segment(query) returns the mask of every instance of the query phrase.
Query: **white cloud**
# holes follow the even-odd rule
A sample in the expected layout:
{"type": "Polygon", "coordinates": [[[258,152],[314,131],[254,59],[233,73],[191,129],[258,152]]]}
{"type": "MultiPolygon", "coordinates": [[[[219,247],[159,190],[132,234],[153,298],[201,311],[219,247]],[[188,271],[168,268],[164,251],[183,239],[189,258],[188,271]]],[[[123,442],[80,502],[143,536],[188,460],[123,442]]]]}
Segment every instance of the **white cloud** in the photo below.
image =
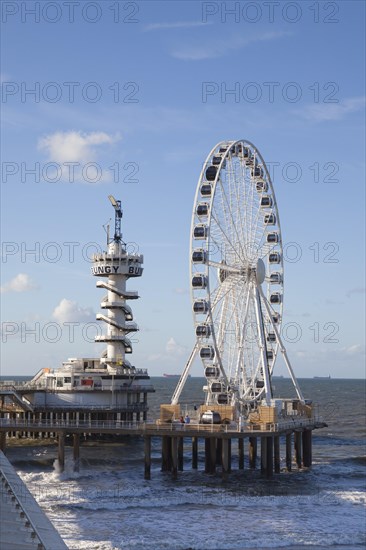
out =
{"type": "Polygon", "coordinates": [[[297,110],[296,113],[311,121],[318,122],[337,120],[341,120],[350,114],[361,110],[365,108],[366,99],[363,95],[358,97],[347,98],[337,103],[318,103],[310,105],[301,110],[297,110]]]}
{"type": "Polygon", "coordinates": [[[12,280],[2,286],[1,287],[1,293],[12,292],[26,292],[38,288],[38,286],[31,279],[28,274],[23,273],[19,273],[21,274],[16,275],[12,280]]]}
{"type": "Polygon", "coordinates": [[[182,28],[190,28],[206,26],[209,24],[212,24],[212,22],[205,23],[201,21],[180,21],[176,22],[154,23],[145,26],[143,31],[166,30],[182,28]]]}
{"type": "Polygon", "coordinates": [[[187,292],[189,292],[187,288],[184,288],[178,287],[174,289],[174,293],[178,294],[179,295],[185,295],[189,293],[187,292]]]}
{"type": "Polygon", "coordinates": [[[345,353],[347,355],[357,355],[361,354],[362,356],[365,352],[364,348],[365,347],[360,344],[356,344],[343,348],[342,347],[340,351],[345,353]]]}
{"type": "Polygon", "coordinates": [[[197,45],[184,45],[172,52],[173,57],[184,60],[188,60],[195,61],[222,57],[232,51],[241,49],[250,44],[278,39],[287,36],[291,36],[293,33],[286,31],[273,31],[245,37],[241,35],[212,40],[211,37],[204,45],[201,40],[197,45]]]}
{"type": "Polygon", "coordinates": [[[88,134],[77,131],[70,131],[68,132],[58,132],[45,136],[38,141],[38,148],[47,152],[50,161],[53,161],[61,164],[65,162],[76,162],[85,163],[95,161],[97,153],[96,147],[105,144],[112,144],[119,139],[118,135],[113,136],[104,132],[92,132],[88,134]]]}
{"type": "Polygon", "coordinates": [[[176,342],[176,340],[171,336],[166,343],[164,352],[160,353],[153,353],[147,356],[147,361],[152,362],[156,362],[158,361],[166,364],[167,362],[171,366],[175,364],[175,360],[179,360],[183,359],[182,365],[184,364],[187,357],[188,360],[188,348],[176,342]]]}
{"type": "Polygon", "coordinates": [[[92,308],[83,308],[74,301],[63,298],[54,310],[52,316],[56,321],[60,323],[69,322],[89,322],[95,320],[95,315],[92,308]]]}
{"type": "Polygon", "coordinates": [[[165,349],[167,354],[180,357],[186,353],[187,349],[183,346],[177,343],[173,337],[171,337],[168,341],[165,349]]]}

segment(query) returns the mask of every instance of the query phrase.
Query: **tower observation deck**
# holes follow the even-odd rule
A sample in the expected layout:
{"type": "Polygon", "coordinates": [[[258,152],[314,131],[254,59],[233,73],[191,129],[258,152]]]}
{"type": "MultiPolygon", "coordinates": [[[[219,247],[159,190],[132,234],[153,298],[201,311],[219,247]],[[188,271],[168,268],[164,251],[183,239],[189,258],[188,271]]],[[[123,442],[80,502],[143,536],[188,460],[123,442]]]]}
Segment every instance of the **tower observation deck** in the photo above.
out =
{"type": "Polygon", "coordinates": [[[101,308],[105,310],[106,314],[98,313],[95,318],[105,322],[106,330],[104,334],[95,336],[96,342],[105,342],[107,346],[101,357],[101,364],[105,365],[110,373],[117,374],[133,368],[125,356],[133,352],[130,334],[139,330],[133,319],[133,312],[127,301],[139,298],[137,291],[126,291],[126,284],[129,278],[141,277],[143,270],[143,255],[137,254],[131,254],[127,252],[126,245],[122,238],[121,227],[122,212],[121,202],[110,195],[109,198],[115,211],[115,225],[114,236],[110,239],[108,230],[107,243],[107,251],[102,253],[94,254],[92,259],[93,263],[91,270],[93,275],[103,279],[97,281],[96,286],[105,289],[108,293],[101,299],[101,308]]]}

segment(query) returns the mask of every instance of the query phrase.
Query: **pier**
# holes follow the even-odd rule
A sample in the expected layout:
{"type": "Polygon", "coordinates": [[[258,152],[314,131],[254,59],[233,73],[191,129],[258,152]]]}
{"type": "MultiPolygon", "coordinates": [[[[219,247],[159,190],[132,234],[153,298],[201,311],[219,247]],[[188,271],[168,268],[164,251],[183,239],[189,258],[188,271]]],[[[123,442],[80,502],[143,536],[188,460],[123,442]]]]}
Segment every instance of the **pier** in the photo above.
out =
{"type": "Polygon", "coordinates": [[[203,468],[205,473],[212,474],[220,468],[224,477],[231,472],[233,442],[237,443],[239,471],[244,469],[244,458],[247,451],[250,469],[259,469],[263,475],[269,478],[280,472],[281,437],[285,443],[285,461],[287,471],[291,471],[294,464],[298,468],[311,467],[312,457],[312,431],[326,425],[320,418],[295,418],[291,421],[240,427],[228,424],[209,424],[168,422],[164,423],[159,420],[155,422],[75,421],[65,420],[61,421],[14,418],[0,418],[0,450],[6,452],[7,436],[27,436],[37,433],[40,437],[52,435],[57,439],[59,469],[63,469],[65,465],[65,446],[66,436],[72,436],[73,460],[73,468],[78,471],[80,466],[80,457],[82,452],[81,437],[90,434],[130,435],[141,436],[144,440],[144,476],[147,480],[151,478],[151,460],[152,438],[159,438],[161,442],[161,471],[166,472],[170,471],[173,479],[178,478],[178,472],[183,471],[183,451],[189,446],[192,457],[192,468],[198,470],[198,449],[200,440],[204,442],[205,456],[203,468]]]}

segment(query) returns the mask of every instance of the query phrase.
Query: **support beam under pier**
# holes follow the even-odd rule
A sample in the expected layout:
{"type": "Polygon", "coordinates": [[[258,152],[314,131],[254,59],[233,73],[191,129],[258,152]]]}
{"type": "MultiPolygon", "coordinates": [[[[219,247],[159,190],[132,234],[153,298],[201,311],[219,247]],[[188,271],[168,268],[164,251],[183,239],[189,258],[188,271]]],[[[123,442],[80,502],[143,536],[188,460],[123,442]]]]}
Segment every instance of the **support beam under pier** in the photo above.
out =
{"type": "Polygon", "coordinates": [[[286,434],[286,465],[287,471],[291,471],[292,469],[292,434],[291,432],[286,434]]]}
{"type": "Polygon", "coordinates": [[[244,469],[244,440],[243,438],[239,438],[238,441],[238,464],[240,470],[244,469]]]}
{"type": "Polygon", "coordinates": [[[249,466],[252,470],[256,468],[257,456],[257,438],[255,437],[249,437],[249,466]]]}
{"type": "Polygon", "coordinates": [[[264,474],[266,473],[267,467],[267,438],[265,437],[261,437],[261,473],[264,474]]]}
{"type": "Polygon", "coordinates": [[[311,467],[312,463],[312,431],[307,429],[302,432],[302,436],[303,458],[303,466],[306,467],[311,467]]]}
{"type": "Polygon", "coordinates": [[[298,468],[300,469],[302,465],[302,433],[299,431],[295,431],[294,434],[294,438],[295,456],[295,460],[298,468]]]}
{"type": "Polygon", "coordinates": [[[216,437],[205,437],[205,473],[214,474],[216,471],[216,437]]]}
{"type": "Polygon", "coordinates": [[[196,437],[192,437],[192,469],[197,469],[198,467],[198,438],[196,437]]]}
{"type": "Polygon", "coordinates": [[[280,473],[280,436],[274,436],[274,469],[275,473],[280,473]]]}
{"type": "Polygon", "coordinates": [[[184,439],[183,437],[179,437],[178,440],[178,471],[183,471],[184,457],[184,439]]]}
{"type": "Polygon", "coordinates": [[[0,449],[5,455],[6,447],[6,432],[4,431],[5,432],[0,432],[0,449]]]}
{"type": "Polygon", "coordinates": [[[61,471],[65,470],[64,469],[65,463],[65,433],[61,431],[58,435],[58,464],[61,471]]]}
{"type": "Polygon", "coordinates": [[[146,480],[150,480],[151,478],[151,436],[146,436],[145,434],[144,439],[144,456],[145,462],[144,479],[146,480]]]}
{"type": "Polygon", "coordinates": [[[75,472],[79,472],[80,464],[80,436],[78,433],[74,433],[73,436],[73,468],[75,472]]]}
{"type": "Polygon", "coordinates": [[[223,439],[222,440],[222,462],[221,460],[222,466],[222,472],[224,479],[229,471],[229,439],[225,438],[223,439]]]}
{"type": "Polygon", "coordinates": [[[265,471],[267,478],[274,476],[273,475],[273,437],[271,436],[266,438],[266,473],[265,471]]]}
{"type": "Polygon", "coordinates": [[[171,466],[172,476],[173,480],[176,480],[178,476],[178,438],[176,437],[171,437],[171,460],[172,468],[171,466]]]}

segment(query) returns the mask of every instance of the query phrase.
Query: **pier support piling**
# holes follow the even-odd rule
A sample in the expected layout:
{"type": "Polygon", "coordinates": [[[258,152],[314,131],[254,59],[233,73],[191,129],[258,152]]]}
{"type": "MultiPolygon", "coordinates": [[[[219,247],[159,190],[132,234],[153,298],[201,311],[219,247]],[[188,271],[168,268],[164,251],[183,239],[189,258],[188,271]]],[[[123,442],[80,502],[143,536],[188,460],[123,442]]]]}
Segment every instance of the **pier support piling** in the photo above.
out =
{"type": "Polygon", "coordinates": [[[216,471],[216,445],[217,441],[216,438],[211,438],[209,439],[210,443],[210,474],[214,474],[216,471]]]}
{"type": "Polygon", "coordinates": [[[183,471],[184,457],[184,439],[183,437],[179,437],[178,442],[178,471],[183,471]]]}
{"type": "Polygon", "coordinates": [[[273,476],[273,437],[271,436],[266,438],[266,468],[265,472],[267,477],[268,478],[273,476]]]}
{"type": "Polygon", "coordinates": [[[219,437],[216,441],[216,465],[219,466],[222,464],[222,441],[224,441],[220,438],[219,437]]]}
{"type": "Polygon", "coordinates": [[[312,463],[312,431],[310,430],[304,430],[302,433],[302,437],[303,457],[303,463],[304,467],[311,467],[312,463]]]}
{"type": "Polygon", "coordinates": [[[256,469],[257,455],[257,438],[255,437],[249,437],[249,467],[252,469],[256,469]]]}
{"type": "Polygon", "coordinates": [[[243,438],[239,438],[238,441],[238,464],[240,470],[244,469],[244,440],[243,438]]]}
{"type": "Polygon", "coordinates": [[[265,437],[261,437],[261,473],[264,474],[266,473],[267,465],[267,438],[265,437]]]}
{"type": "Polygon", "coordinates": [[[0,449],[5,455],[6,447],[6,432],[1,432],[0,435],[0,449]]]}
{"type": "Polygon", "coordinates": [[[292,434],[287,432],[286,437],[286,465],[287,471],[291,471],[292,469],[292,434]]]}
{"type": "Polygon", "coordinates": [[[198,467],[198,438],[196,437],[192,437],[192,469],[197,469],[198,467]]]}
{"type": "Polygon", "coordinates": [[[222,439],[222,462],[221,460],[222,466],[222,472],[224,479],[229,471],[229,439],[225,438],[226,439],[222,439]]]}
{"type": "Polygon", "coordinates": [[[231,466],[232,448],[232,440],[230,437],[228,440],[228,472],[231,472],[231,466]]]}
{"type": "Polygon", "coordinates": [[[178,438],[176,437],[172,437],[171,440],[171,468],[172,476],[173,480],[176,480],[178,476],[178,438]]]}
{"type": "Polygon", "coordinates": [[[210,471],[210,442],[209,438],[205,438],[205,473],[209,473],[210,471]]]}
{"type": "Polygon", "coordinates": [[[144,479],[146,480],[150,480],[151,478],[151,436],[146,436],[145,434],[144,439],[144,456],[145,462],[144,479]]]}
{"type": "Polygon", "coordinates": [[[302,433],[299,431],[295,431],[294,434],[295,457],[295,460],[298,468],[300,469],[302,465],[302,433]]]}
{"type": "Polygon", "coordinates": [[[280,437],[278,436],[274,436],[274,469],[275,473],[280,473],[280,437]]]}
{"type": "Polygon", "coordinates": [[[73,437],[73,468],[75,472],[79,472],[80,464],[80,435],[74,432],[73,437]]]}
{"type": "Polygon", "coordinates": [[[60,470],[62,471],[64,470],[65,462],[65,433],[61,432],[60,432],[58,436],[58,462],[60,470]]]}
{"type": "Polygon", "coordinates": [[[205,473],[213,474],[216,470],[216,438],[212,437],[205,437],[205,473]]]}

